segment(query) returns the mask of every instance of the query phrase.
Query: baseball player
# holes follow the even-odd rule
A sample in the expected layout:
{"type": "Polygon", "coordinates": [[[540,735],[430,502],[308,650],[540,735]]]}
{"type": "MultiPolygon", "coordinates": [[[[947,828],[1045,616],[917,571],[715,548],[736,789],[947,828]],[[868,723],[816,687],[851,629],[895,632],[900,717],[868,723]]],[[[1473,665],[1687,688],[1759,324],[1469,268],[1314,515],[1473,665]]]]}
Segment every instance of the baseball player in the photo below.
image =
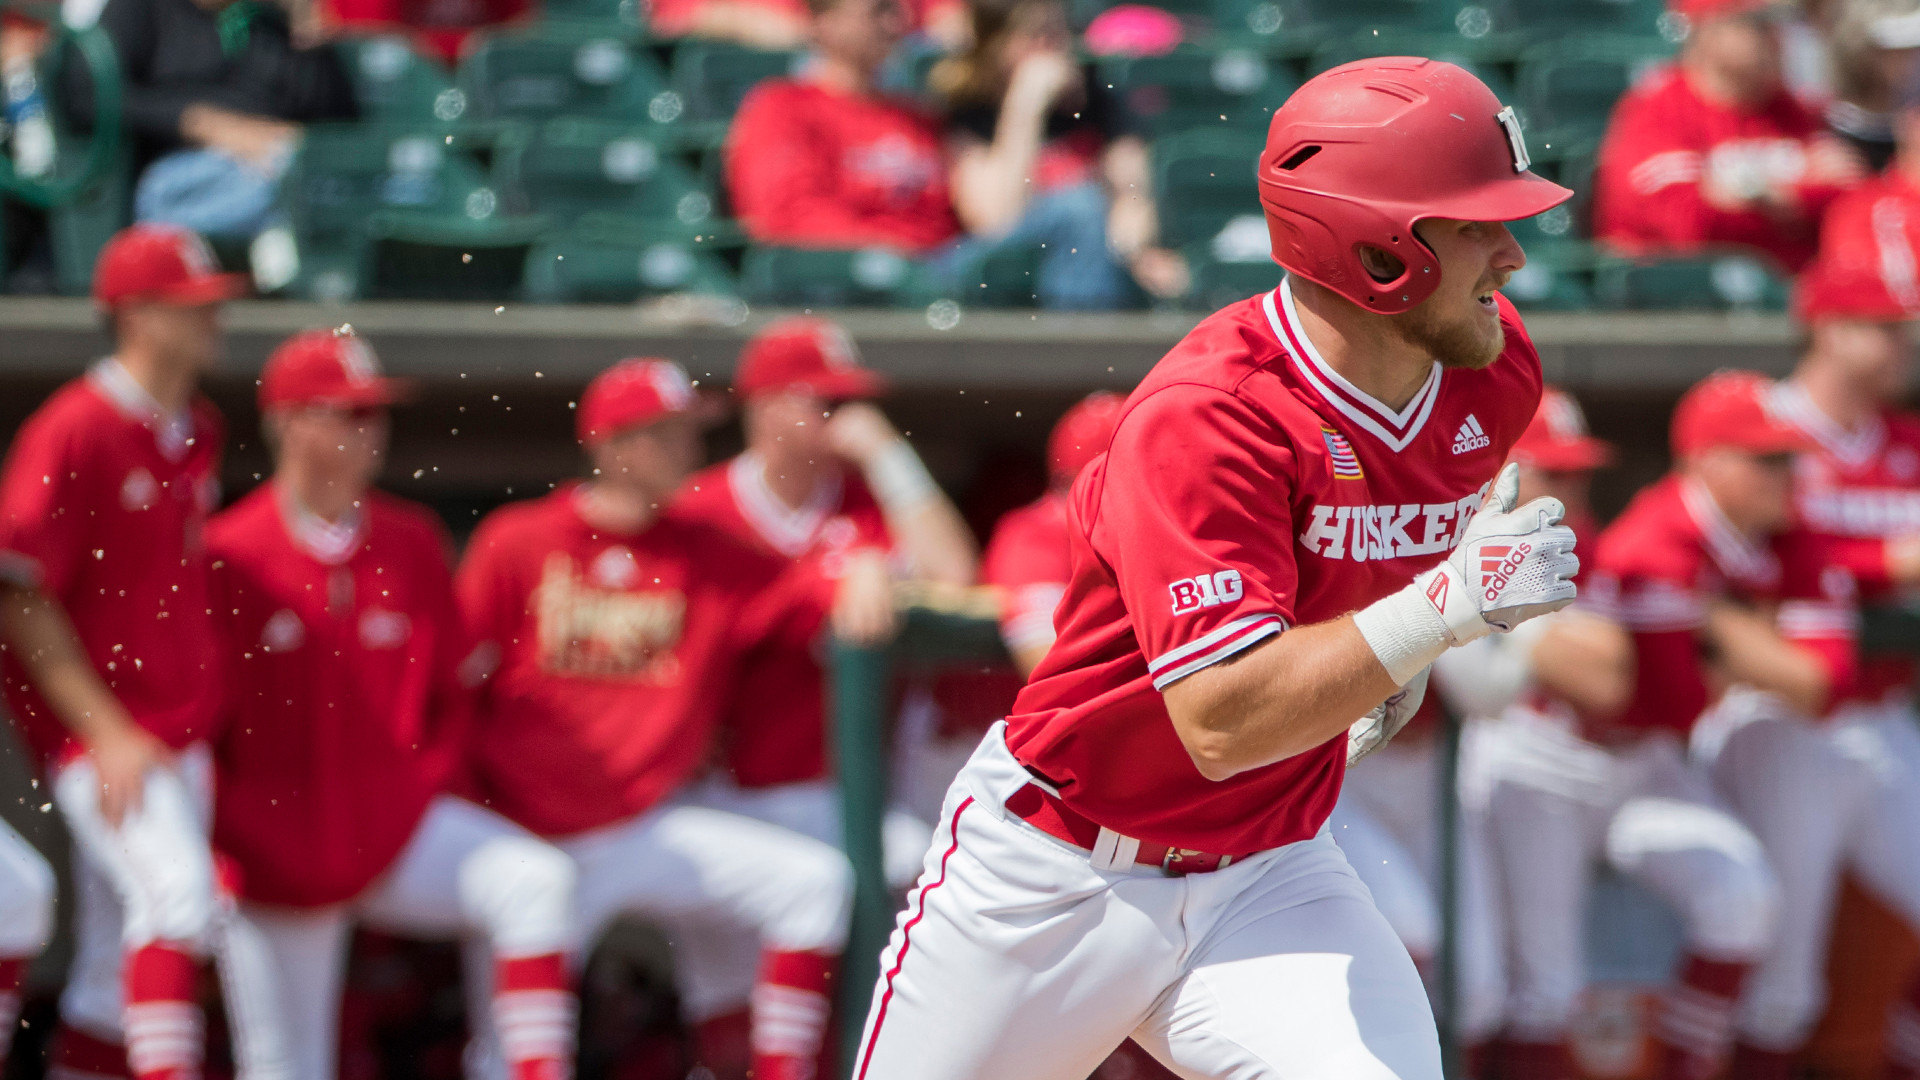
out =
{"type": "Polygon", "coordinates": [[[793,601],[772,584],[788,569],[785,561],[740,544],[727,533],[666,508],[696,462],[699,444],[692,389],[680,367],[664,360],[627,360],[596,377],[579,402],[575,427],[594,467],[593,478],[499,510],[480,523],[457,575],[457,591],[475,636],[502,649],[499,669],[482,690],[472,754],[479,792],[492,807],[558,845],[577,862],[579,925],[590,942],[613,916],[625,910],[681,923],[697,915],[719,920],[760,943],[761,962],[752,995],[751,1068],[757,1080],[803,1080],[815,1074],[828,1019],[830,981],[847,932],[852,876],[844,856],[828,844],[746,817],[676,800],[706,760],[720,719],[738,691],[741,653],[768,635],[775,616],[793,601]]]}
{"type": "Polygon", "coordinates": [[[227,710],[216,752],[215,844],[239,866],[240,916],[265,944],[271,984],[247,996],[247,1019],[277,1026],[292,1055],[294,1080],[333,1078],[349,927],[356,921],[408,936],[481,938],[494,958],[492,1022],[511,1080],[567,1080],[572,1070],[575,1004],[565,960],[573,940],[573,864],[564,854],[496,814],[445,791],[466,744],[473,692],[491,661],[470,646],[454,600],[447,535],[429,510],[371,489],[385,459],[389,406],[404,388],[382,374],[372,349],[349,329],[306,332],[284,342],[267,360],[258,391],[265,438],[276,459],[271,479],[209,522],[208,539],[227,675],[227,710]]]}
{"type": "Polygon", "coordinates": [[[1403,723],[1429,664],[1450,647],[1570,603],[1573,537],[1552,500],[1518,506],[1515,472],[1495,473],[1533,414],[1542,387],[1538,358],[1499,289],[1525,258],[1502,222],[1543,212],[1572,193],[1532,174],[1514,114],[1464,69],[1420,58],[1383,58],[1339,66],[1310,80],[1276,112],[1257,174],[1278,261],[1289,272],[1277,289],[1217,312],[1179,343],[1127,400],[1107,454],[1082,471],[1071,492],[1072,576],[1054,622],[1059,635],[1006,720],[991,731],[953,785],[922,875],[885,953],[854,1075],[865,1080],[1083,1076],[1129,1035],[1182,1077],[1437,1079],[1441,1075],[1433,1018],[1418,973],[1325,828],[1348,759],[1403,723]]]}
{"type": "MultiPolygon", "coordinates": [[[[1905,657],[1865,660],[1851,685],[1836,688],[1819,707],[1794,707],[1778,696],[1742,695],[1717,712],[1710,738],[1699,739],[1727,801],[1762,841],[1782,883],[1782,923],[1778,942],[1755,969],[1741,1003],[1739,1064],[1745,1077],[1784,1077],[1824,1009],[1827,947],[1841,868],[1846,868],[1915,927],[1920,921],[1920,733],[1911,704],[1915,665],[1905,657]]],[[[1775,415],[1801,432],[1812,445],[1795,472],[1800,520],[1826,538],[1835,588],[1858,587],[1863,603],[1887,603],[1920,580],[1920,418],[1891,408],[1905,394],[1913,347],[1906,323],[1920,312],[1913,274],[1920,199],[1905,179],[1889,179],[1837,204],[1822,238],[1822,254],[1801,282],[1796,304],[1809,344],[1793,376],[1775,389],[1769,402],[1775,415]]],[[[1897,1076],[1920,1077],[1920,980],[1913,981],[1894,1012],[1888,1048],[1897,1076]]],[[[1801,602],[1779,606],[1779,631],[1788,637],[1822,633],[1825,620],[1852,624],[1855,605],[1801,602]]]]}
{"type": "Polygon", "coordinates": [[[1732,1047],[1735,1004],[1747,971],[1774,943],[1779,887],[1757,839],[1718,802],[1704,771],[1686,758],[1687,737],[1719,688],[1738,681],[1798,700],[1816,700],[1849,677],[1851,636],[1793,644],[1739,604],[1820,603],[1822,555],[1803,534],[1782,533],[1789,519],[1790,460],[1806,439],[1768,414],[1769,379],[1724,371],[1684,395],[1672,419],[1673,473],[1640,493],[1599,539],[1587,591],[1591,608],[1631,636],[1626,643],[1599,618],[1552,628],[1532,654],[1541,692],[1487,729],[1479,747],[1496,855],[1506,888],[1512,988],[1507,1020],[1507,1061],[1549,1075],[1567,1075],[1564,1052],[1567,1025],[1583,982],[1584,904],[1591,864],[1599,858],[1670,902],[1683,922],[1685,953],[1654,1022],[1661,1076],[1712,1076],[1732,1047]],[[1616,685],[1628,671],[1629,690],[1616,685]]]}
{"type": "Polygon", "coordinates": [[[15,553],[30,583],[7,588],[5,688],[10,709],[44,766],[76,847],[78,952],[62,1001],[62,1060],[77,1071],[111,1074],[124,1067],[143,1080],[193,1080],[201,1069],[203,1022],[195,991],[198,965],[214,947],[216,879],[206,829],[211,776],[206,741],[213,733],[220,684],[202,528],[217,502],[223,423],[194,385],[221,354],[220,304],[241,292],[240,279],[219,273],[204,242],[185,230],[140,224],[117,234],[103,249],[95,269],[94,298],[107,316],[116,350],[43,404],[19,431],[0,477],[0,547],[15,553]]]}

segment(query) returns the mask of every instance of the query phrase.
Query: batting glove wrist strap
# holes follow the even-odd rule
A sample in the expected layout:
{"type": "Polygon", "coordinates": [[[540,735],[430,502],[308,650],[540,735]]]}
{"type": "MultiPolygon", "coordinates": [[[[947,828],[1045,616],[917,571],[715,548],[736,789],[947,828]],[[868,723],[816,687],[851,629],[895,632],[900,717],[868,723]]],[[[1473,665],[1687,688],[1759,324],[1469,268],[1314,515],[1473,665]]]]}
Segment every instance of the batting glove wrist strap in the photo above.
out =
{"type": "MultiPolygon", "coordinates": [[[[1396,685],[1405,686],[1457,641],[1447,620],[1424,593],[1426,578],[1436,571],[1430,571],[1408,586],[1355,613],[1354,623],[1396,685]]],[[[1477,610],[1472,614],[1475,622],[1481,622],[1477,610]]]]}

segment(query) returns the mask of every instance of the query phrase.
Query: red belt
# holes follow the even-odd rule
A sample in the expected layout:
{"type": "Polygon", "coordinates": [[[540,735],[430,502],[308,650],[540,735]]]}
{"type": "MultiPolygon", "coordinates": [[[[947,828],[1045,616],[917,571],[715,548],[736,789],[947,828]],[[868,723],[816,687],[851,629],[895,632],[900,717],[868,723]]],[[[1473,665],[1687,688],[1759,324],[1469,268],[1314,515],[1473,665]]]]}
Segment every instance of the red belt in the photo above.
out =
{"type": "MultiPolygon", "coordinates": [[[[1097,847],[1102,827],[1072,809],[1037,785],[1027,784],[1005,801],[1007,810],[1054,838],[1091,851],[1097,847]]],[[[1214,854],[1141,841],[1134,861],[1139,865],[1155,868],[1171,876],[1212,872],[1247,856],[1214,854]]]]}

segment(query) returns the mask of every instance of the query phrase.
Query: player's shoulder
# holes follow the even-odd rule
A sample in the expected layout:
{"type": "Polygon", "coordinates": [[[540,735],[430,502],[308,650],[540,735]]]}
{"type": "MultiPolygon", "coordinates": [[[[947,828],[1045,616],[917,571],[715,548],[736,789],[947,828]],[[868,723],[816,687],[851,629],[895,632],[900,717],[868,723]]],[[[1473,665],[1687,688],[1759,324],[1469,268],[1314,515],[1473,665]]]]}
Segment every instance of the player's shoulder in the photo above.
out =
{"type": "Polygon", "coordinates": [[[556,538],[555,528],[572,512],[570,504],[574,486],[566,485],[546,495],[504,504],[484,516],[476,527],[468,546],[470,551],[491,549],[502,550],[537,544],[551,545],[556,538]]]}
{"type": "Polygon", "coordinates": [[[1289,392],[1278,372],[1288,361],[1270,310],[1272,291],[1226,306],[1203,320],[1168,351],[1129,396],[1116,423],[1113,451],[1122,454],[1127,443],[1140,438],[1164,447],[1162,436],[1169,431],[1197,432],[1225,421],[1265,429],[1259,434],[1270,440],[1283,437],[1289,414],[1302,423],[1312,422],[1309,409],[1289,392]]]}
{"type": "Polygon", "coordinates": [[[1640,578],[1691,581],[1704,557],[1698,528],[1694,525],[1682,499],[1679,480],[1669,475],[1637,493],[1618,517],[1602,531],[1595,546],[1596,569],[1619,579],[1640,578]]]}
{"type": "Polygon", "coordinates": [[[396,542],[433,551],[437,554],[444,550],[449,533],[439,516],[427,505],[384,491],[369,491],[363,503],[367,510],[370,532],[377,536],[390,538],[387,542],[396,542]]]}
{"type": "Polygon", "coordinates": [[[262,483],[209,518],[205,527],[205,538],[209,553],[218,559],[246,559],[262,555],[276,530],[284,533],[280,526],[278,509],[271,492],[272,484],[262,483]]]}
{"type": "Polygon", "coordinates": [[[1920,413],[1899,409],[1888,409],[1882,415],[1886,426],[1888,442],[1893,445],[1920,449],[1920,413]]]}
{"type": "Polygon", "coordinates": [[[989,542],[989,547],[1017,544],[1044,535],[1063,532],[1068,524],[1066,501],[1063,495],[1050,491],[1032,502],[1008,511],[995,523],[989,542]]]}
{"type": "Polygon", "coordinates": [[[1697,96],[1688,85],[1678,65],[1674,63],[1664,63],[1651,68],[1635,79],[1630,87],[1618,100],[1613,114],[1617,118],[1641,119],[1651,110],[1683,108],[1698,100],[1697,96]]]}
{"type": "Polygon", "coordinates": [[[1167,387],[1183,385],[1210,387],[1234,394],[1250,375],[1269,366],[1284,355],[1265,308],[1272,293],[1262,293],[1219,309],[1196,325],[1160,359],[1132,395],[1129,406],[1167,387]]]}
{"type": "Polygon", "coordinates": [[[677,549],[699,572],[704,579],[726,585],[766,581],[777,575],[789,562],[717,522],[693,515],[676,505],[661,515],[648,530],[650,544],[677,549]]]}
{"type": "Polygon", "coordinates": [[[103,424],[118,422],[118,415],[113,406],[92,383],[89,377],[82,375],[63,384],[29,414],[16,436],[16,445],[81,439],[90,434],[98,437],[103,424]]]}

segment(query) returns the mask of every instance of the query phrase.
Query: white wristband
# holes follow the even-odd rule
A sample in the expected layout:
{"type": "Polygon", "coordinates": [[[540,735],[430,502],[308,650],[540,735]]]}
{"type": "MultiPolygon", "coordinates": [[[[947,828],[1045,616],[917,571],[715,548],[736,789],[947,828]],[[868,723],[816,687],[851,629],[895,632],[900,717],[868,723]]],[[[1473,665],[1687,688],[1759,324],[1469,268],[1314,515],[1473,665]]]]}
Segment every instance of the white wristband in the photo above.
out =
{"type": "Polygon", "coordinates": [[[1404,686],[1457,642],[1440,612],[1425,594],[1427,574],[1410,584],[1354,614],[1354,623],[1396,685],[1404,686]]]}
{"type": "Polygon", "coordinates": [[[931,500],[939,494],[938,486],[910,444],[900,438],[878,454],[865,470],[865,477],[877,501],[884,507],[899,510],[910,508],[931,500]]]}

